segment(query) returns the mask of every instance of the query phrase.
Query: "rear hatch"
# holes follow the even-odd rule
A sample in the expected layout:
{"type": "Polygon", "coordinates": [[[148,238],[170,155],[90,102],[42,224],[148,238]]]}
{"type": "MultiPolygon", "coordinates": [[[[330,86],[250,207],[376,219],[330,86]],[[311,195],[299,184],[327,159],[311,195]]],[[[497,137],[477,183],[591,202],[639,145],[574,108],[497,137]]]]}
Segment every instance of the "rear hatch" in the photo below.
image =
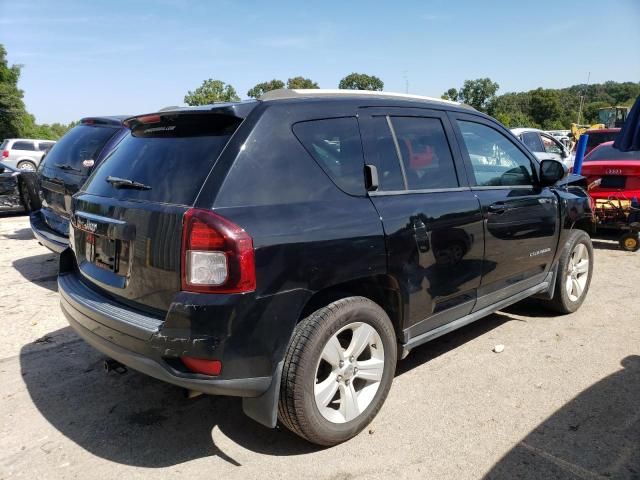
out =
{"type": "Polygon", "coordinates": [[[92,119],[83,119],[81,123],[68,132],[51,150],[46,156],[39,173],[39,189],[43,216],[48,226],[64,236],[68,235],[68,219],[71,206],[71,196],[79,190],[88,177],[94,164],[105,147],[122,128],[120,123],[113,121],[103,121],[92,119]]]}
{"type": "Polygon", "coordinates": [[[188,110],[143,116],[128,121],[131,131],[95,171],[75,199],[70,240],[79,268],[85,279],[123,302],[151,312],[166,311],[176,293],[180,290],[181,242],[183,215],[193,204],[212,167],[242,120],[233,109],[188,110]]]}

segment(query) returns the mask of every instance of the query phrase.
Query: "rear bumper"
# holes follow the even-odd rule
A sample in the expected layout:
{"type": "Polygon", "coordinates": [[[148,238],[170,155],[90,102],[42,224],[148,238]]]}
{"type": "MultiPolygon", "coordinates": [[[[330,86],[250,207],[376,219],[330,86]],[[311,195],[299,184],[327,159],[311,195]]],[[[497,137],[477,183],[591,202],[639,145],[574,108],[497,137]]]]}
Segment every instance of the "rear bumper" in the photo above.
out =
{"type": "MultiPolygon", "coordinates": [[[[257,397],[267,391],[272,382],[272,376],[249,376],[242,378],[219,378],[185,372],[174,368],[179,361],[171,352],[172,339],[161,331],[162,320],[116,304],[88,287],[81,281],[79,272],[70,272],[59,275],[58,285],[61,296],[61,307],[71,326],[83,339],[97,350],[131,368],[158,379],[181,387],[209,394],[248,397],[257,397]]],[[[182,355],[189,355],[189,351],[182,351],[182,355]]],[[[184,338],[174,338],[176,342],[184,338]]]]}
{"type": "Polygon", "coordinates": [[[30,225],[33,233],[37,240],[44,246],[55,253],[60,253],[68,247],[68,237],[62,235],[49,227],[44,220],[41,209],[30,214],[30,225]]]}

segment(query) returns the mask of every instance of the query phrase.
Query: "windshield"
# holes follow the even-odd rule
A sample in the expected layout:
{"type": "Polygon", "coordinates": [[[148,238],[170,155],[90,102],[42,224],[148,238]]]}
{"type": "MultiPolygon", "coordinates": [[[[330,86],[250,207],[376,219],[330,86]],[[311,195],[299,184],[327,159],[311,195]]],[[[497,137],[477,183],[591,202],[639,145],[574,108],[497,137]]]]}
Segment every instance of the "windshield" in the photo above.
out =
{"type": "Polygon", "coordinates": [[[592,161],[606,161],[629,160],[636,160],[640,161],[640,151],[634,151],[622,152],[614,148],[612,144],[608,145],[602,145],[588,154],[584,159],[585,162],[592,161]]]}
{"type": "Polygon", "coordinates": [[[82,161],[89,160],[95,160],[98,155],[108,140],[119,128],[100,126],[78,125],[71,130],[56,143],[46,155],[45,166],[50,168],[53,167],[62,168],[69,171],[69,173],[87,173],[90,166],[84,166],[82,161]]]}
{"type": "Polygon", "coordinates": [[[153,123],[137,125],[133,130],[101,164],[93,173],[84,188],[87,193],[120,199],[134,199],[186,205],[191,205],[203,184],[213,165],[241,121],[238,117],[203,113],[165,116],[153,123]],[[126,181],[136,182],[141,188],[126,188],[126,181]],[[125,182],[114,182],[114,177],[125,182]]]}

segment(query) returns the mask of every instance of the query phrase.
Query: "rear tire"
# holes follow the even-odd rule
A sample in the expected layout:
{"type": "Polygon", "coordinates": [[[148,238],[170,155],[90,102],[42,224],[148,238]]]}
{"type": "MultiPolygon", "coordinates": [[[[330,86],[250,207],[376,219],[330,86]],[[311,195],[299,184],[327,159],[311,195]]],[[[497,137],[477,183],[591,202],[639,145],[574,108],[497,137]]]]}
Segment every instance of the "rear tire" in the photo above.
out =
{"type": "Polygon", "coordinates": [[[591,240],[588,234],[581,230],[572,230],[560,256],[554,296],[551,300],[544,302],[552,309],[563,314],[574,313],[581,305],[588,292],[593,272],[593,249],[591,240]]]}
{"type": "Polygon", "coordinates": [[[17,167],[19,170],[30,171],[36,171],[36,166],[33,162],[29,161],[22,161],[18,162],[17,167]]]}
{"type": "Polygon", "coordinates": [[[285,357],[278,410],[279,420],[291,431],[313,443],[325,446],[336,445],[355,436],[370,423],[379,411],[387,396],[394,376],[397,356],[397,346],[394,329],[388,316],[380,306],[365,297],[348,297],[334,302],[314,312],[296,326],[285,357]]]}

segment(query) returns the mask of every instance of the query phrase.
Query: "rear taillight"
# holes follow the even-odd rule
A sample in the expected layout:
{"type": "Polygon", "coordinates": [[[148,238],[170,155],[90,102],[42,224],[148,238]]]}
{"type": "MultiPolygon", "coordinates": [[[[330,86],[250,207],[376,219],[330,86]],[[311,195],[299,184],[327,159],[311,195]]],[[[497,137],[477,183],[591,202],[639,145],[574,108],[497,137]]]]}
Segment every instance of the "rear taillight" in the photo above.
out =
{"type": "Polygon", "coordinates": [[[252,238],[240,227],[211,211],[199,209],[189,209],[185,214],[183,220],[181,261],[181,287],[183,291],[206,293],[240,293],[254,291],[256,286],[255,259],[252,238]]]}
{"type": "Polygon", "coordinates": [[[2,158],[8,158],[9,156],[9,152],[8,150],[4,150],[2,153],[2,158]]]}

